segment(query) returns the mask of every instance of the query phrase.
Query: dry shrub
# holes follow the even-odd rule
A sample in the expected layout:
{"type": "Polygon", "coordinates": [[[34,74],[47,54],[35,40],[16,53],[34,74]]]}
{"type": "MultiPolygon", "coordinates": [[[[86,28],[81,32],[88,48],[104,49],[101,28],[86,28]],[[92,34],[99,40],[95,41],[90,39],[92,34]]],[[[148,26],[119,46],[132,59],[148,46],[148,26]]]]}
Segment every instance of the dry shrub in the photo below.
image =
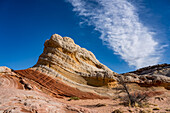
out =
{"type": "Polygon", "coordinates": [[[161,95],[165,92],[155,91],[148,91],[144,92],[138,91],[139,92],[130,93],[129,96],[127,95],[121,98],[121,100],[124,102],[120,104],[122,104],[126,106],[139,107],[148,107],[149,106],[147,102],[149,98],[159,95],[161,95]],[[129,99],[130,96],[130,101],[129,99]]]}
{"type": "Polygon", "coordinates": [[[146,106],[146,103],[148,99],[148,98],[153,97],[157,95],[160,95],[164,93],[165,92],[155,91],[147,91],[141,92],[143,91],[137,91],[133,93],[131,93],[130,94],[129,89],[127,85],[127,84],[122,76],[119,76],[118,79],[119,79],[119,83],[123,86],[122,91],[124,91],[127,95],[121,99],[125,102],[122,104],[127,105],[134,107],[141,107],[145,104],[146,106]]]}
{"type": "Polygon", "coordinates": [[[126,106],[137,107],[143,107],[145,105],[146,107],[146,103],[148,99],[148,95],[146,93],[140,92],[136,92],[134,93],[130,93],[129,96],[127,95],[121,98],[121,100],[124,102],[120,104],[122,104],[126,106]]]}

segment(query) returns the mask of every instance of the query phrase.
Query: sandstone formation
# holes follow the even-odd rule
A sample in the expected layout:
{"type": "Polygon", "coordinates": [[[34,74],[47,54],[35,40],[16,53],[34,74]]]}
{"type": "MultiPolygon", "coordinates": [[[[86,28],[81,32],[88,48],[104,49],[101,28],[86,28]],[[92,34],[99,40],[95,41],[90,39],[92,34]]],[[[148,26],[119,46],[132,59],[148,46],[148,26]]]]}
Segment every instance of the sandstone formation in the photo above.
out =
{"type": "Polygon", "coordinates": [[[58,77],[62,79],[63,80],[70,82],[74,84],[81,84],[95,86],[105,86],[114,87],[114,86],[116,82],[116,77],[114,77],[118,74],[112,71],[104,65],[99,62],[96,58],[93,53],[89,51],[84,48],[82,48],[78,45],[76,45],[72,39],[68,37],[62,37],[56,34],[53,34],[50,39],[45,42],[44,46],[44,50],[42,54],[41,54],[37,63],[34,67],[34,69],[36,69],[47,74],[52,76],[53,77],[58,77]]]}
{"type": "Polygon", "coordinates": [[[34,113],[94,113],[93,111],[86,108],[84,108],[77,106],[66,104],[62,103],[48,95],[47,95],[40,90],[39,89],[40,86],[39,86],[33,81],[21,76],[10,69],[6,67],[0,67],[0,113],[27,113],[25,112],[34,113]]]}
{"type": "Polygon", "coordinates": [[[135,71],[123,74],[124,80],[129,83],[136,83],[140,85],[141,86],[149,87],[150,86],[162,86],[166,88],[166,89],[170,89],[170,64],[162,64],[160,65],[156,65],[143,68],[139,69],[135,71]]]}
{"type": "Polygon", "coordinates": [[[48,94],[53,96],[54,97],[60,98],[65,97],[77,97],[81,99],[105,99],[108,97],[104,97],[88,92],[83,92],[64,83],[59,79],[55,78],[53,78],[47,75],[36,70],[31,69],[27,69],[23,70],[18,70],[14,72],[23,77],[25,77],[30,80],[33,80],[35,82],[39,85],[39,89],[40,89],[44,92],[48,94]]]}
{"type": "MultiPolygon", "coordinates": [[[[163,112],[168,108],[170,99],[169,91],[170,89],[170,64],[166,64],[151,66],[139,69],[135,71],[127,73],[122,74],[118,74],[114,72],[99,62],[96,58],[93,53],[75,44],[71,38],[67,37],[62,37],[56,34],[53,34],[50,39],[45,42],[44,47],[44,51],[40,56],[37,63],[31,68],[23,70],[13,70],[6,67],[0,67],[0,113],[23,113],[27,112],[34,113],[106,113],[111,112],[119,106],[122,110],[122,106],[119,104],[121,100],[119,100],[121,96],[127,95],[121,91],[122,87],[118,82],[120,80],[119,77],[123,78],[126,83],[128,83],[129,91],[130,93],[134,93],[140,92],[150,94],[151,101],[155,103],[155,96],[161,95],[161,97],[156,97],[165,99],[162,100],[164,104],[161,103],[160,106],[162,106],[163,112]],[[79,98],[81,100],[71,101],[67,100],[73,97],[79,98]],[[162,86],[158,89],[157,86],[162,86]],[[80,104],[73,104],[78,103],[80,104]]],[[[125,112],[129,112],[129,108],[126,108],[125,112]]],[[[130,112],[137,112],[135,109],[130,112]]]]}
{"type": "Polygon", "coordinates": [[[135,71],[129,73],[133,73],[139,75],[149,74],[150,75],[157,75],[155,74],[160,75],[161,75],[165,76],[170,77],[170,64],[157,64],[159,65],[150,66],[139,69],[135,71]]]}

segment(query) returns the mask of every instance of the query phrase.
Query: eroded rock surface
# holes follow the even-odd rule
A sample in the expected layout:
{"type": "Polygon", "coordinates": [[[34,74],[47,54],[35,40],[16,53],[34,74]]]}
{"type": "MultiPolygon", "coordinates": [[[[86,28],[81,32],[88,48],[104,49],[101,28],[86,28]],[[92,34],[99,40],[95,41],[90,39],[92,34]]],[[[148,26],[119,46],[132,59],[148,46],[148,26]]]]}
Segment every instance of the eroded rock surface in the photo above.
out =
{"type": "Polygon", "coordinates": [[[170,89],[170,64],[162,64],[160,65],[156,65],[143,68],[139,69],[135,71],[123,74],[124,78],[125,81],[128,82],[137,83],[141,86],[146,86],[144,87],[153,86],[162,86],[166,88],[166,89],[170,89]]]}
{"type": "Polygon", "coordinates": [[[104,65],[99,62],[96,58],[93,53],[89,51],[84,48],[82,48],[78,45],[76,45],[72,39],[68,37],[62,37],[56,34],[54,34],[50,39],[45,42],[44,46],[44,50],[42,54],[41,54],[37,63],[34,67],[34,69],[36,69],[47,74],[49,74],[53,76],[54,77],[59,77],[63,80],[64,80],[77,84],[85,84],[93,86],[105,86],[109,85],[111,88],[113,83],[113,85],[115,85],[117,72],[116,73],[112,71],[104,65]]]}
{"type": "MultiPolygon", "coordinates": [[[[60,102],[53,97],[48,95],[47,94],[41,91],[44,90],[44,91],[46,90],[41,87],[40,89],[40,84],[38,85],[39,84],[35,82],[23,76],[21,76],[17,73],[14,72],[10,69],[6,67],[0,67],[0,113],[27,113],[25,112],[34,113],[96,113],[92,110],[91,110],[77,106],[66,104],[60,102]],[[26,86],[25,88],[26,83],[29,88],[26,88],[26,86]]],[[[36,74],[33,72],[32,70],[32,74],[36,74]]],[[[25,74],[26,77],[29,74],[25,74]]]]}
{"type": "Polygon", "coordinates": [[[55,79],[45,74],[40,72],[41,71],[30,69],[26,69],[24,70],[20,70],[14,71],[18,74],[23,77],[25,77],[29,79],[29,80],[33,80],[35,82],[40,85],[41,88],[39,88],[48,94],[58,98],[67,97],[77,97],[81,99],[105,99],[108,97],[104,97],[94,94],[95,93],[85,92],[81,91],[64,83],[59,79],[55,78],[55,79]],[[46,89],[48,90],[45,90],[46,89]]]}

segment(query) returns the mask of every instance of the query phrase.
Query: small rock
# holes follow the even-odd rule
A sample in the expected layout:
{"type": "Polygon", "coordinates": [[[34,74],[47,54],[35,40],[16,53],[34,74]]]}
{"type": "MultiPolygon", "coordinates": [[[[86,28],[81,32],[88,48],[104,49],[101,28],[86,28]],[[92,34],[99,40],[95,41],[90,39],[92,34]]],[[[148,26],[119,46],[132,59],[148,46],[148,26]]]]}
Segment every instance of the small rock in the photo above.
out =
{"type": "Polygon", "coordinates": [[[140,110],[139,113],[149,113],[143,110],[140,110]]]}
{"type": "Polygon", "coordinates": [[[127,111],[132,112],[132,110],[130,109],[127,111]]]}
{"type": "Polygon", "coordinates": [[[27,104],[28,103],[24,102],[24,105],[27,106],[27,104]]]}
{"type": "Polygon", "coordinates": [[[170,111],[170,109],[165,109],[166,111],[170,111]]]}
{"type": "Polygon", "coordinates": [[[153,108],[153,110],[160,110],[160,108],[153,108]]]}
{"type": "Polygon", "coordinates": [[[99,107],[106,106],[106,104],[103,104],[99,103],[94,106],[99,107]]]}
{"type": "Polygon", "coordinates": [[[113,113],[124,113],[118,109],[117,109],[112,112],[113,113]]]}

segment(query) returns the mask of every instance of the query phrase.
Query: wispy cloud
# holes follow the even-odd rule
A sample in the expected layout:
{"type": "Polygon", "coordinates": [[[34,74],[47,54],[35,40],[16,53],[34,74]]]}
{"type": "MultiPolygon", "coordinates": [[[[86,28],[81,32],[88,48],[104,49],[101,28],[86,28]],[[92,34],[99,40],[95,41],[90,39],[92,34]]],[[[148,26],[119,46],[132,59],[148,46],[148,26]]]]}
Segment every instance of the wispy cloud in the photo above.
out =
{"type": "Polygon", "coordinates": [[[73,11],[77,12],[77,14],[83,18],[85,22],[86,22],[90,25],[93,25],[97,31],[101,32],[101,37],[100,37],[108,46],[110,48],[114,51],[114,54],[120,55],[122,59],[124,59],[130,66],[134,66],[138,68],[150,65],[156,64],[159,62],[160,58],[160,50],[159,52],[157,48],[158,46],[158,42],[156,42],[153,38],[155,33],[150,31],[147,27],[143,25],[138,16],[136,7],[126,0],[67,0],[72,4],[73,8],[74,6],[73,11]]]}

